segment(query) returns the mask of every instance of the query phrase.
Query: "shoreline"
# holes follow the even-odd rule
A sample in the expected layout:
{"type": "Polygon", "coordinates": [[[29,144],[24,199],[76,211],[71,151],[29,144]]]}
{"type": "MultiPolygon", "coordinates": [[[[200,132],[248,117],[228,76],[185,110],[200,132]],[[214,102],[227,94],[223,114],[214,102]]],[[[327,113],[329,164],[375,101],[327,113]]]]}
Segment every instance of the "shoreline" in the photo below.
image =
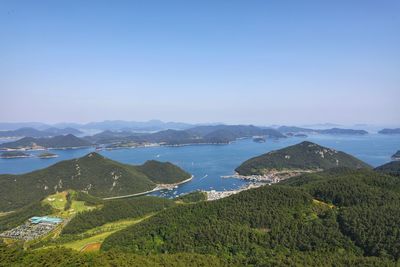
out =
{"type": "Polygon", "coordinates": [[[232,178],[236,179],[252,181],[261,182],[265,182],[276,183],[282,180],[306,173],[313,173],[318,172],[323,170],[321,169],[317,169],[313,170],[309,169],[294,169],[292,170],[288,169],[290,170],[276,171],[272,171],[266,174],[262,175],[240,175],[240,174],[236,172],[235,174],[231,175],[221,176],[221,178],[232,178]]]}
{"type": "Polygon", "coordinates": [[[183,181],[177,183],[171,184],[157,184],[157,185],[154,189],[143,192],[132,194],[119,196],[103,198],[101,199],[106,200],[119,199],[132,197],[144,195],[155,192],[163,190],[171,190],[176,187],[182,184],[186,183],[190,181],[194,178],[194,175],[191,175],[191,177],[183,181]]]}
{"type": "Polygon", "coordinates": [[[32,155],[29,155],[25,156],[16,156],[4,157],[0,157],[2,159],[10,159],[25,158],[30,158],[34,156],[32,155]]]}
{"type": "Polygon", "coordinates": [[[43,147],[37,148],[0,148],[0,151],[4,152],[19,151],[38,151],[55,150],[67,150],[71,149],[71,150],[88,148],[93,147],[92,144],[91,146],[87,146],[71,147],[67,147],[53,148],[51,147],[47,148],[43,147]]]}

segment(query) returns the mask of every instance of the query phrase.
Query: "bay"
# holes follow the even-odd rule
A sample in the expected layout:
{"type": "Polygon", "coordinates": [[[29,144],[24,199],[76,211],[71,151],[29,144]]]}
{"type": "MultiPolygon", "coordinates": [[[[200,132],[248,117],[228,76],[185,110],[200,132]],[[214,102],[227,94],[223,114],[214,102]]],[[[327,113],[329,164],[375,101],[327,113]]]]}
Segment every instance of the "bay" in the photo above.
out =
{"type": "MultiPolygon", "coordinates": [[[[181,185],[173,190],[154,193],[156,195],[171,197],[196,190],[230,190],[239,188],[247,182],[231,178],[221,178],[221,176],[232,175],[236,167],[249,158],[307,140],[321,145],[348,153],[364,161],[375,167],[390,161],[390,156],[400,149],[400,135],[391,135],[370,134],[362,136],[322,135],[311,135],[307,138],[292,137],[278,140],[268,140],[264,143],[256,143],[249,139],[243,139],[227,145],[209,145],[167,146],[99,151],[99,153],[114,160],[130,164],[141,164],[147,160],[169,161],[181,167],[192,174],[194,178],[189,182],[181,185]]],[[[58,154],[59,158],[41,159],[36,157],[11,159],[0,159],[0,173],[17,174],[28,172],[46,167],[62,160],[77,158],[95,150],[92,148],[79,149],[54,150],[50,152],[58,154]]],[[[43,151],[29,151],[35,156],[43,151]]]]}

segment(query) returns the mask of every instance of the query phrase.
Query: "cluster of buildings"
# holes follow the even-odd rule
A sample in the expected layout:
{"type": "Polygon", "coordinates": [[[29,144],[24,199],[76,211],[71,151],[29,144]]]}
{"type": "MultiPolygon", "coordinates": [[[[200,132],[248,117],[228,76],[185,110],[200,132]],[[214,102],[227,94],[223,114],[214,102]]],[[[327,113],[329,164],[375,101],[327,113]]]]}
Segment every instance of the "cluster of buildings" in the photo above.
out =
{"type": "Polygon", "coordinates": [[[227,197],[240,192],[246,190],[259,187],[267,184],[265,183],[251,183],[239,189],[235,190],[219,191],[213,190],[209,191],[205,191],[205,192],[207,195],[207,201],[210,201],[219,199],[227,197]]]}
{"type": "Polygon", "coordinates": [[[4,232],[0,234],[0,237],[5,238],[17,239],[26,241],[33,240],[45,235],[50,232],[58,226],[63,220],[59,218],[53,217],[40,217],[36,216],[31,218],[24,224],[10,230],[4,232]]]}

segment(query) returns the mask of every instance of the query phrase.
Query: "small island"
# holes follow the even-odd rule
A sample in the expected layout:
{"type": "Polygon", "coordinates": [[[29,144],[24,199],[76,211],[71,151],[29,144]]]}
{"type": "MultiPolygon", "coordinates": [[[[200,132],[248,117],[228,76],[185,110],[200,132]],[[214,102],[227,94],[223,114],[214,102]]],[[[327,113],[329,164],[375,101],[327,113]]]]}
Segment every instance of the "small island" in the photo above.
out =
{"type": "Polygon", "coordinates": [[[295,134],[294,137],[296,137],[307,138],[308,136],[306,134],[298,133],[299,134],[295,134]]]}
{"type": "Polygon", "coordinates": [[[42,153],[38,155],[38,158],[45,159],[54,158],[58,157],[58,155],[53,153],[45,152],[43,153],[42,153]]]}
{"type": "Polygon", "coordinates": [[[20,151],[10,151],[6,152],[3,152],[0,156],[0,158],[10,159],[15,158],[24,158],[31,157],[31,155],[20,151]]]}
{"type": "Polygon", "coordinates": [[[265,137],[261,136],[255,136],[254,138],[253,136],[253,141],[257,143],[265,143],[266,141],[265,137]]]}
{"type": "Polygon", "coordinates": [[[381,134],[385,134],[389,135],[400,134],[400,128],[394,128],[392,129],[390,128],[386,128],[381,130],[377,133],[381,134]]]}

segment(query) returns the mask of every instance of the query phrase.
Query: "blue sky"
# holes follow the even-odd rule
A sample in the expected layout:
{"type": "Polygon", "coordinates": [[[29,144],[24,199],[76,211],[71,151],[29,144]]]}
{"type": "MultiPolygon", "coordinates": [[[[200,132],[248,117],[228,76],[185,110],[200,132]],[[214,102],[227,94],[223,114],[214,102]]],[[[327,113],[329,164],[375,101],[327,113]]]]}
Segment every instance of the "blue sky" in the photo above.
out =
{"type": "Polygon", "coordinates": [[[53,122],[68,121],[83,122],[110,119],[137,120],[159,119],[169,121],[274,124],[297,124],[326,122],[343,123],[400,124],[400,1],[344,1],[168,1],[31,1],[1,0],[0,6],[0,121],[34,121],[53,122]]]}

